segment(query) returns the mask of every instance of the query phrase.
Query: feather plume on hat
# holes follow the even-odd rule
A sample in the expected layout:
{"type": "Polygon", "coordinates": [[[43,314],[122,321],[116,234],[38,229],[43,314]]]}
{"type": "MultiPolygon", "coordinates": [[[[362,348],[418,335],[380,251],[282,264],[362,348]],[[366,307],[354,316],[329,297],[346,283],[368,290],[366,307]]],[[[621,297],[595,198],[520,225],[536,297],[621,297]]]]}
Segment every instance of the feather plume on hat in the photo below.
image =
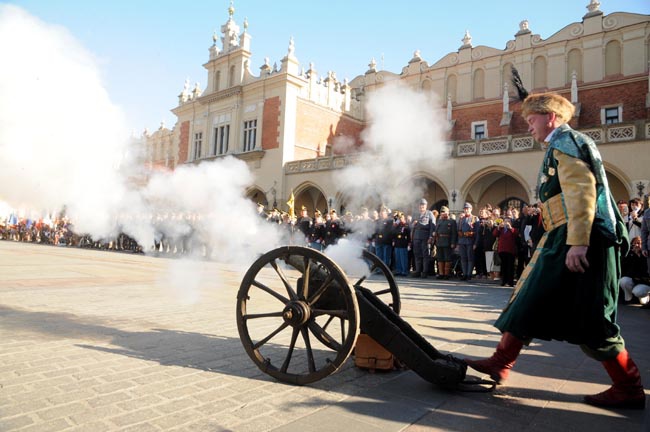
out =
{"type": "Polygon", "coordinates": [[[523,84],[522,80],[517,69],[513,65],[511,68],[512,78],[512,82],[515,87],[517,91],[518,97],[520,101],[524,101],[529,94],[529,93],[525,88],[523,84]]]}

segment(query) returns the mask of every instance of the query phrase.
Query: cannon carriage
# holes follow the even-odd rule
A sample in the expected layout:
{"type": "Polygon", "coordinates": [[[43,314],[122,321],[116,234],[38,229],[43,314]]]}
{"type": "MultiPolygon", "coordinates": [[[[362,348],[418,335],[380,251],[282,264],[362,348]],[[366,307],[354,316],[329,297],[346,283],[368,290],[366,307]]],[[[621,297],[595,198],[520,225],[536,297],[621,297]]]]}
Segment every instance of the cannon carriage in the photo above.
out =
{"type": "Polygon", "coordinates": [[[261,371],[283,382],[302,385],[320,380],[339,370],[354,350],[359,332],[366,333],[412,370],[428,381],[446,388],[458,388],[464,384],[467,366],[462,360],[440,353],[399,316],[401,306],[398,286],[389,268],[375,255],[365,250],[359,250],[355,257],[344,258],[347,275],[339,265],[326,255],[313,249],[297,246],[284,246],[267,252],[255,261],[244,276],[237,297],[237,324],[241,341],[247,353],[261,371]]]}

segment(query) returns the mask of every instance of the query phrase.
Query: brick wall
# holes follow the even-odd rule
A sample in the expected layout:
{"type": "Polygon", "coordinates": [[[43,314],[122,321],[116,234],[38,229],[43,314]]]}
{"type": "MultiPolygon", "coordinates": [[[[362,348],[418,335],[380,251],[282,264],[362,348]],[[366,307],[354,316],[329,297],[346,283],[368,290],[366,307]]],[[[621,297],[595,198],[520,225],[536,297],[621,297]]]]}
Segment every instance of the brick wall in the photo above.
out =
{"type": "Polygon", "coordinates": [[[281,102],[278,96],[264,100],[263,116],[262,143],[262,150],[274,149],[279,147],[280,119],[280,108],[281,102]]]}
{"type": "MultiPolygon", "coordinates": [[[[570,125],[575,128],[589,128],[601,125],[600,111],[602,107],[623,104],[623,121],[628,122],[650,118],[650,111],[645,106],[645,98],[648,91],[647,79],[635,82],[584,90],[579,90],[578,97],[581,107],[580,117],[571,121],[570,125]]],[[[502,115],[502,100],[487,105],[481,106],[454,107],[452,118],[456,121],[449,139],[455,141],[471,140],[471,122],[487,120],[488,124],[488,137],[527,134],[527,125],[521,114],[521,102],[511,100],[509,107],[513,114],[510,124],[506,126],[500,126],[502,115]]],[[[570,91],[558,92],[565,97],[570,100],[570,91]]]]}
{"type": "Polygon", "coordinates": [[[579,91],[578,97],[581,104],[581,112],[579,120],[579,128],[586,128],[601,125],[600,111],[603,106],[614,106],[620,103],[623,107],[623,122],[629,122],[642,119],[650,119],[649,115],[650,111],[645,108],[645,98],[648,91],[647,78],[646,80],[612,86],[602,88],[579,91]]]}

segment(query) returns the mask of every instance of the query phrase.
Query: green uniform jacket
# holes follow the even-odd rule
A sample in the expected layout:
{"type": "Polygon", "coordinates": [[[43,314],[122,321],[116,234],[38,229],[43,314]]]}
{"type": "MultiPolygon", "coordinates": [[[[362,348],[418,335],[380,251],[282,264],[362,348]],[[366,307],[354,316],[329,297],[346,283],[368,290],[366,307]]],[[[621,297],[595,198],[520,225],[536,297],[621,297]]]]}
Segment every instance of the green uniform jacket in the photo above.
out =
{"type": "Polygon", "coordinates": [[[456,221],[449,219],[443,219],[439,218],[436,226],[435,235],[435,245],[438,247],[450,247],[454,245],[458,244],[458,239],[457,226],[456,221]]]}
{"type": "MultiPolygon", "coordinates": [[[[609,358],[621,350],[623,343],[616,320],[621,249],[626,250],[628,242],[622,219],[611,196],[600,156],[593,141],[587,136],[571,129],[568,125],[562,125],[555,131],[545,155],[541,169],[538,196],[544,202],[563,192],[558,173],[558,162],[554,155],[556,150],[568,156],[580,159],[588,165],[596,180],[595,216],[590,235],[587,256],[589,267],[585,273],[574,273],[569,271],[565,264],[566,255],[570,247],[567,243],[567,222],[545,233],[518,284],[509,303],[495,323],[496,327],[503,332],[509,332],[521,339],[565,340],[571,343],[583,345],[598,353],[591,355],[609,358]]],[[[563,202],[565,209],[570,203],[563,202]]]]}

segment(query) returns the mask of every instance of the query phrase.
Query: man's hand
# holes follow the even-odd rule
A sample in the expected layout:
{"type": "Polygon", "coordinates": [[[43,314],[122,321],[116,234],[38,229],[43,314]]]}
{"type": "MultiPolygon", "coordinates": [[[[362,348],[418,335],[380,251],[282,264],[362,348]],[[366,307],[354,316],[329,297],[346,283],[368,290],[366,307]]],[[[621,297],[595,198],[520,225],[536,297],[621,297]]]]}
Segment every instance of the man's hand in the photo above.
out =
{"type": "Polygon", "coordinates": [[[565,264],[570,271],[575,272],[584,273],[589,266],[589,264],[586,256],[588,248],[588,246],[577,246],[575,245],[570,247],[566,257],[565,264]]]}

